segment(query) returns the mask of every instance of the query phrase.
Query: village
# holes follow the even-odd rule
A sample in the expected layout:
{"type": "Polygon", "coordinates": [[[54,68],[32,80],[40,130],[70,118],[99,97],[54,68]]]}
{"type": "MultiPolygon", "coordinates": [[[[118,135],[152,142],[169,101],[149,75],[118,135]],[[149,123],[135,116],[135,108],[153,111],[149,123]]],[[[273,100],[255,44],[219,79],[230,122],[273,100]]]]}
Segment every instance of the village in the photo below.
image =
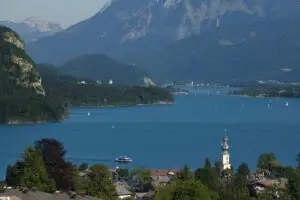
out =
{"type": "MultiPolygon", "coordinates": [[[[158,189],[174,184],[178,181],[178,177],[181,173],[185,173],[188,168],[186,164],[184,169],[141,169],[135,172],[132,171],[130,176],[128,169],[122,169],[118,167],[114,169],[109,169],[111,176],[111,180],[113,183],[116,192],[115,197],[119,199],[153,200],[158,189]],[[142,189],[140,188],[143,181],[142,189]],[[144,182],[147,178],[148,182],[144,182]]],[[[76,192],[72,191],[64,192],[57,190],[52,194],[39,191],[35,188],[29,188],[18,186],[7,186],[4,181],[0,190],[0,200],[47,200],[51,199],[56,200],[70,199],[87,200],[96,200],[97,198],[87,195],[83,192],[76,192]]],[[[256,197],[267,189],[273,188],[273,195],[274,199],[280,198],[280,194],[275,190],[280,189],[286,189],[288,182],[287,178],[276,177],[267,170],[258,169],[253,174],[246,177],[248,191],[250,196],[256,197]]],[[[224,136],[221,148],[220,171],[219,170],[220,176],[219,181],[224,185],[228,184],[231,180],[232,168],[230,161],[230,157],[228,141],[228,137],[224,136]]],[[[87,166],[78,173],[82,180],[86,179],[91,172],[90,168],[87,166]]],[[[193,171],[189,171],[191,177],[194,178],[197,172],[193,171]]]]}

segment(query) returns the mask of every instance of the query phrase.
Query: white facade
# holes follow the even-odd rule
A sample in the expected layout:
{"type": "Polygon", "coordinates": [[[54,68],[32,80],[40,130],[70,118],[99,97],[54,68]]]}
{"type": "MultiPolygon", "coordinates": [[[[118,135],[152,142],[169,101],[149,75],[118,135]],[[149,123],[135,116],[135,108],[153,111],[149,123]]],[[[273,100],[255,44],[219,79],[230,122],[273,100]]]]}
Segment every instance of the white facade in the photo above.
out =
{"type": "Polygon", "coordinates": [[[221,172],[223,172],[225,170],[230,170],[231,168],[230,159],[230,155],[228,149],[229,151],[228,138],[226,135],[223,139],[222,149],[221,162],[221,172]]]}
{"type": "Polygon", "coordinates": [[[227,169],[231,169],[230,159],[230,155],[228,154],[222,154],[222,160],[221,158],[222,162],[222,169],[223,171],[227,169]]]}
{"type": "Polygon", "coordinates": [[[118,195],[119,199],[123,199],[130,198],[132,196],[130,195],[119,195],[119,197],[118,195]]]}

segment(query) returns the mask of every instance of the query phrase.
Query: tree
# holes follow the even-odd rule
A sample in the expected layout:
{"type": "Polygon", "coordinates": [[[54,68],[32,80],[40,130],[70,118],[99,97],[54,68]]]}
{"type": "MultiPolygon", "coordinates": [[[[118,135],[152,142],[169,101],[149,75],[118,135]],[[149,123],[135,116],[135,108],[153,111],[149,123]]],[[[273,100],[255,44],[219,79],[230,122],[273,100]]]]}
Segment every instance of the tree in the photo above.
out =
{"type": "Polygon", "coordinates": [[[43,160],[41,152],[37,150],[32,147],[28,147],[24,153],[23,158],[23,162],[24,164],[19,173],[20,179],[20,185],[25,187],[32,188],[34,187],[41,191],[52,192],[55,190],[55,185],[54,181],[48,178],[45,166],[43,160]]]}
{"type": "Polygon", "coordinates": [[[85,178],[80,176],[79,175],[79,169],[75,166],[77,165],[73,165],[73,179],[72,177],[73,183],[73,190],[77,192],[85,192],[86,184],[87,183],[85,178]]]}
{"type": "Polygon", "coordinates": [[[141,192],[148,192],[149,190],[153,190],[154,188],[152,184],[151,170],[147,169],[144,169],[139,167],[137,168],[132,169],[131,173],[131,177],[136,176],[135,178],[137,181],[137,187],[136,189],[141,192]]]}
{"type": "Polygon", "coordinates": [[[114,196],[116,192],[113,184],[111,180],[111,175],[109,170],[105,165],[99,164],[95,164],[97,165],[93,165],[90,169],[91,171],[88,175],[89,179],[86,190],[89,195],[98,197],[107,198],[114,196]]]}
{"type": "Polygon", "coordinates": [[[175,186],[173,185],[166,185],[166,186],[159,188],[156,193],[154,197],[154,200],[172,200],[172,195],[175,188],[175,186]]]}
{"type": "Polygon", "coordinates": [[[6,183],[10,186],[16,186],[20,185],[20,175],[19,171],[21,163],[20,161],[17,161],[16,164],[12,165],[8,165],[7,169],[6,170],[6,183]]]}
{"type": "Polygon", "coordinates": [[[43,157],[44,162],[49,178],[54,179],[55,182],[58,189],[67,191],[73,188],[74,184],[72,179],[73,175],[73,168],[71,163],[66,163],[64,159],[66,152],[62,143],[54,139],[45,138],[35,142],[35,148],[41,152],[43,157]]]}
{"type": "Polygon", "coordinates": [[[190,170],[189,166],[186,164],[185,163],[183,170],[178,173],[177,176],[178,179],[183,181],[190,180],[192,177],[192,172],[190,170]]]}
{"type": "Polygon", "coordinates": [[[219,174],[220,174],[221,168],[221,162],[222,161],[219,160],[215,161],[214,166],[214,167],[219,174]]]}
{"type": "Polygon", "coordinates": [[[209,200],[213,199],[211,197],[212,193],[209,192],[207,187],[201,184],[200,182],[191,180],[189,181],[180,181],[177,183],[176,184],[174,190],[172,194],[171,200],[209,200]]]}
{"type": "Polygon", "coordinates": [[[257,167],[262,169],[271,170],[272,166],[272,161],[276,161],[276,157],[274,153],[270,152],[272,153],[264,153],[259,156],[257,164],[257,167]]]}
{"type": "Polygon", "coordinates": [[[246,177],[250,175],[250,170],[247,164],[246,163],[242,163],[241,166],[240,164],[237,170],[237,172],[238,174],[243,176],[246,177]]]}
{"type": "Polygon", "coordinates": [[[118,174],[118,177],[123,178],[125,179],[129,177],[129,170],[125,168],[120,168],[116,170],[118,174]]]}
{"type": "Polygon", "coordinates": [[[209,169],[211,169],[212,168],[211,163],[209,159],[210,158],[206,158],[204,168],[209,169]]]}
{"type": "Polygon", "coordinates": [[[83,171],[87,169],[88,169],[88,164],[86,162],[82,162],[84,163],[81,163],[79,167],[79,171],[83,171]]]}
{"type": "Polygon", "coordinates": [[[204,168],[200,168],[195,171],[195,180],[197,180],[201,182],[201,183],[205,185],[210,189],[214,191],[219,191],[219,190],[221,186],[219,178],[219,174],[218,173],[215,169],[211,168],[212,169],[204,168]]]}

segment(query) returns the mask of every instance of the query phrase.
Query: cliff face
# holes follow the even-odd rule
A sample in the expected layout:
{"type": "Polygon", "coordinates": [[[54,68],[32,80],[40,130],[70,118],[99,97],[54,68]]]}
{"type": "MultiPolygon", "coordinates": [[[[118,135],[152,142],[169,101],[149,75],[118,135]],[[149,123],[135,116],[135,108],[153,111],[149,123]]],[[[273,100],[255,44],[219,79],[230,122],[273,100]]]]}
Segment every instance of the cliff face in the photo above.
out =
{"type": "Polygon", "coordinates": [[[10,82],[11,86],[15,85],[16,86],[25,89],[33,91],[36,95],[45,95],[45,92],[42,86],[40,77],[38,73],[35,68],[34,63],[31,59],[26,53],[24,49],[25,46],[23,41],[19,37],[16,33],[5,27],[0,27],[0,64],[1,82],[8,81],[10,82]]]}
{"type": "Polygon", "coordinates": [[[57,121],[63,118],[65,114],[65,110],[61,103],[46,96],[39,73],[36,70],[35,64],[27,54],[24,49],[24,43],[17,34],[7,27],[0,26],[0,123],[29,123],[34,122],[57,121]]]}

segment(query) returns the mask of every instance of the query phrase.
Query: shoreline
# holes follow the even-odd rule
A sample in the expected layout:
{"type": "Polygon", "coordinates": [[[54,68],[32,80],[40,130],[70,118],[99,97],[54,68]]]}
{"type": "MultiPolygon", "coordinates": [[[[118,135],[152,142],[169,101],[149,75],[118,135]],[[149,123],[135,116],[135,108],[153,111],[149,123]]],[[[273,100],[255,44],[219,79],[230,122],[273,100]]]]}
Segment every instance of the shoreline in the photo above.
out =
{"type": "Polygon", "coordinates": [[[282,99],[298,99],[297,97],[293,97],[279,96],[266,96],[262,95],[252,96],[248,95],[236,94],[226,94],[226,96],[233,96],[238,97],[253,98],[266,98],[279,99],[277,98],[282,99]]]}
{"type": "MultiPolygon", "coordinates": [[[[141,104],[123,105],[110,105],[102,106],[104,105],[98,106],[73,106],[70,108],[74,107],[87,108],[109,108],[126,107],[144,106],[150,106],[167,105],[171,105],[175,102],[167,101],[160,101],[150,104],[141,104]]],[[[49,121],[44,120],[40,121],[35,121],[37,122],[31,121],[13,120],[8,121],[7,123],[2,123],[5,125],[22,125],[35,124],[39,124],[55,122],[60,122],[65,120],[68,116],[69,115],[65,115],[62,120],[56,121],[51,120],[49,121]]]]}
{"type": "Polygon", "coordinates": [[[133,104],[129,105],[131,104],[125,105],[98,105],[100,106],[95,105],[87,106],[89,105],[77,106],[72,106],[71,109],[72,107],[89,108],[108,108],[123,107],[127,107],[144,106],[149,106],[166,105],[171,105],[175,102],[167,101],[159,101],[159,102],[148,104],[133,104]]]}

